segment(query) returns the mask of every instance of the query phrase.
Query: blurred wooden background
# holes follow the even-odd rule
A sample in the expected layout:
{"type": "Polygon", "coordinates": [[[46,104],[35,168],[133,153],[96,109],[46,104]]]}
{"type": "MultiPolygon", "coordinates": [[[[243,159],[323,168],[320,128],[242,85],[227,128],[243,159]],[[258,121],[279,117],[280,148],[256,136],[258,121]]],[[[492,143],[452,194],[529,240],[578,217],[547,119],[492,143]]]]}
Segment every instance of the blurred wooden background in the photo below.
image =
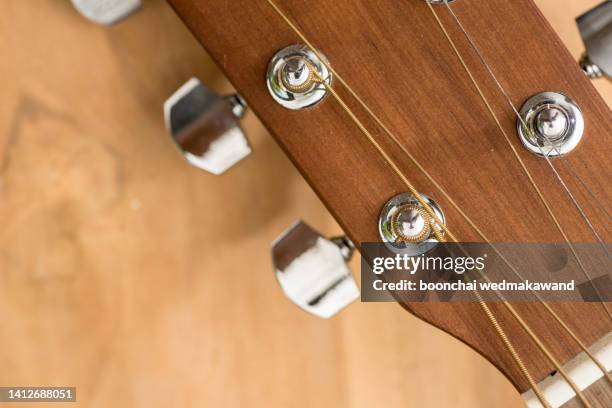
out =
{"type": "MultiPolygon", "coordinates": [[[[129,20],[110,28],[99,27],[80,17],[67,0],[4,0],[0,27],[0,386],[76,386],[79,402],[68,406],[105,407],[448,407],[522,407],[519,396],[492,366],[458,342],[412,317],[393,304],[355,304],[332,321],[321,321],[304,314],[284,298],[275,281],[269,259],[270,242],[296,218],[302,218],[325,233],[338,234],[339,228],[254,116],[248,115],[245,124],[256,153],[227,174],[216,178],[188,166],[177,154],[164,131],[161,107],[165,99],[193,74],[220,92],[232,89],[167,5],[162,0],[146,0],[144,8],[129,20]]],[[[577,58],[583,49],[573,19],[598,0],[537,0],[577,58]]],[[[602,79],[596,84],[610,102],[612,86],[602,79]]]]}

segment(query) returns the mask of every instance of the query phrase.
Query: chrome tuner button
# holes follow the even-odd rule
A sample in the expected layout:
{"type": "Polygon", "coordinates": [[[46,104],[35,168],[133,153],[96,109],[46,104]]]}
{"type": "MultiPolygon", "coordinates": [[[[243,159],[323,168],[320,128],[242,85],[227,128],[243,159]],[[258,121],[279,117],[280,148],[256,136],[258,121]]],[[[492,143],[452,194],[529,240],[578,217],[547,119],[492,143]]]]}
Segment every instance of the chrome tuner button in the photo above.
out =
{"type": "Polygon", "coordinates": [[[554,106],[550,106],[550,108],[542,110],[535,116],[534,121],[536,132],[544,138],[553,141],[558,140],[563,137],[567,131],[570,121],[567,113],[559,107],[554,106]]]}
{"type": "Polygon", "coordinates": [[[359,297],[359,290],[346,263],[351,257],[354,251],[354,244],[346,237],[326,239],[302,221],[298,221],[288,229],[272,244],[272,258],[276,276],[282,290],[291,301],[304,310],[320,318],[329,318],[336,314],[359,297]]]}
{"type": "Polygon", "coordinates": [[[124,19],[141,7],[141,0],[72,0],[74,7],[86,18],[98,24],[107,25],[112,25],[124,19]]]}
{"type": "Polygon", "coordinates": [[[245,135],[239,124],[239,120],[243,117],[247,108],[246,102],[238,94],[221,97],[205,86],[196,78],[192,78],[171,96],[164,104],[164,113],[165,123],[168,131],[179,150],[191,165],[216,175],[221,174],[239,162],[251,153],[251,148],[245,135]]]}
{"type": "Polygon", "coordinates": [[[582,138],[584,131],[584,120],[583,115],[576,103],[563,94],[552,92],[543,92],[532,97],[525,102],[520,111],[521,120],[517,120],[517,127],[520,138],[524,146],[531,152],[540,156],[557,157],[565,155],[575,149],[582,138]]]}
{"type": "MultiPolygon", "coordinates": [[[[279,51],[272,59],[269,64],[267,74],[267,87],[274,100],[284,107],[290,109],[297,110],[309,107],[318,103],[325,97],[327,90],[321,80],[331,86],[332,76],[327,67],[312,50],[303,45],[291,45],[279,51]]],[[[318,54],[323,58],[325,58],[320,52],[318,54]]],[[[326,58],[325,63],[328,63],[326,58]]]]}
{"type": "Polygon", "coordinates": [[[579,63],[589,78],[598,78],[604,76],[612,77],[612,1],[604,1],[604,2],[580,16],[576,20],[581,36],[585,45],[586,51],[579,63]]]}
{"type": "MultiPolygon", "coordinates": [[[[401,193],[390,199],[383,208],[379,218],[379,233],[382,240],[391,251],[413,256],[417,256],[426,253],[435,247],[439,241],[435,236],[443,234],[428,211],[421,205],[415,196],[409,193],[401,193]]],[[[432,199],[421,193],[422,198],[435,214],[438,220],[445,222],[444,214],[439,205],[432,199]]]]}

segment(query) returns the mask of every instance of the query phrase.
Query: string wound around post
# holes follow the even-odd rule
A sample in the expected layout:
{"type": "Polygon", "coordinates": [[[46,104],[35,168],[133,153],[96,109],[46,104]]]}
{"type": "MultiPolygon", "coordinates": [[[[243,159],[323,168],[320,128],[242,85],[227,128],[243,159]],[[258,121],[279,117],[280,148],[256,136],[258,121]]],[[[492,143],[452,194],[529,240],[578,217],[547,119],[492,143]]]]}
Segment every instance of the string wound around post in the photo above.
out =
{"type": "Polygon", "coordinates": [[[418,256],[430,251],[442,240],[443,236],[440,226],[436,224],[436,219],[445,224],[445,217],[439,205],[432,199],[425,195],[420,194],[423,200],[430,208],[436,216],[434,219],[412,193],[400,193],[389,200],[382,209],[379,219],[379,233],[382,240],[392,252],[406,254],[410,256],[418,256]]]}
{"type": "Polygon", "coordinates": [[[284,48],[275,54],[269,63],[266,81],[269,92],[276,102],[288,109],[298,110],[313,106],[320,102],[327,93],[326,85],[330,86],[332,82],[332,73],[327,69],[328,61],[320,52],[314,52],[305,45],[295,44],[284,48]],[[324,63],[319,57],[325,59],[324,63]]]}

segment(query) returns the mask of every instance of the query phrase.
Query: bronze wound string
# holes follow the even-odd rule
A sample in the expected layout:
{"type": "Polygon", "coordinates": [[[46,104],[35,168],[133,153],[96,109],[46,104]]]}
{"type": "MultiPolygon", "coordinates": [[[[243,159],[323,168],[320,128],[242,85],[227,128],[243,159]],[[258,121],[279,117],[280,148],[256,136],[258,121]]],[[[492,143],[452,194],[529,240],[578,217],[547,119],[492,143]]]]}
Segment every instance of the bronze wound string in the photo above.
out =
{"type": "MultiPolygon", "coordinates": [[[[570,248],[575,258],[586,277],[590,280],[590,277],[569,239],[535,181],[508,136],[497,116],[489,103],[464,59],[431,4],[427,1],[426,3],[445,36],[469,77],[478,93],[497,125],[529,180],[534,189],[553,220],[557,228],[570,248]]],[[[484,59],[481,52],[476,46],[456,15],[452,10],[447,0],[443,0],[445,4],[450,11],[461,30],[467,38],[492,77],[500,90],[504,95],[524,127],[528,128],[521,117],[504,88],[501,85],[484,59]]],[[[609,374],[603,365],[588,349],[578,337],[546,303],[538,296],[540,301],[554,318],[604,374],[610,383],[610,378],[609,374]]],[[[567,377],[563,375],[565,379],[572,387],[581,401],[586,406],[590,406],[582,394],[576,391],[578,390],[567,377]]],[[[548,163],[564,186],[565,186],[560,176],[550,161],[547,155],[543,154],[548,163]]],[[[556,365],[553,361],[551,356],[538,343],[538,347],[547,355],[548,359],[556,365]]],[[[581,212],[583,212],[571,193],[566,187],[567,192],[575,202],[581,212]]],[[[605,303],[600,301],[609,317],[610,313],[605,303]]],[[[601,301],[602,299],[601,293],[597,292],[601,301]]],[[[598,238],[599,237],[593,228],[592,230],[598,238]]],[[[591,225],[590,221],[586,217],[586,221],[591,225]]]]}
{"type": "MultiPolygon", "coordinates": [[[[483,54],[476,44],[447,0],[443,1],[461,31],[485,68],[493,80],[496,86],[505,99],[524,128],[529,132],[531,131],[513,103],[509,94],[498,79],[493,71],[492,67],[488,64],[483,54]]],[[[548,156],[544,152],[542,148],[538,146],[543,156],[557,179],[568,195],[595,237],[608,255],[610,256],[606,246],[583,209],[566,184],[548,156]]],[[[552,310],[548,304],[542,302],[553,317],[564,329],[587,355],[598,367],[604,374],[610,383],[612,383],[612,379],[602,363],[590,352],[586,346],[566,325],[558,315],[552,310]]],[[[504,130],[500,127],[507,141],[512,147],[513,152],[528,176],[548,210],[566,241],[569,245],[569,241],[566,235],[543,196],[539,191],[534,181],[519,155],[513,147],[504,130]]],[[[570,244],[573,253],[586,276],[590,281],[590,277],[583,265],[580,261],[574,249],[570,244]]],[[[606,304],[601,302],[609,316],[611,316],[606,304]]],[[[467,66],[461,57],[463,67],[468,70],[467,66]]],[[[584,184],[581,178],[576,173],[576,177],[584,184]]],[[[597,291],[601,301],[602,295],[597,291]]],[[[458,53],[457,47],[453,47],[457,53],[458,53]]],[[[484,99],[484,96],[479,89],[479,92],[484,99]]],[[[492,115],[496,116],[494,112],[490,110],[492,115]]]]}
{"type": "MultiPolygon", "coordinates": [[[[487,304],[481,298],[479,303],[507,349],[534,391],[538,398],[545,407],[549,407],[549,405],[535,382],[506,334],[487,304]]],[[[450,237],[454,238],[452,234],[438,218],[435,213],[407,179],[378,143],[373,143],[374,147],[376,148],[393,170],[408,187],[417,199],[439,224],[450,237]]],[[[326,64],[328,68],[335,75],[338,80],[365,109],[395,142],[401,146],[398,140],[381,121],[343,79],[335,70],[326,64]]],[[[272,0],[266,0],[268,3],[276,12],[313,52],[323,61],[316,49],[293,23],[278,7],[272,0]]],[[[330,92],[340,104],[353,121],[370,141],[375,141],[368,130],[359,120],[332,88],[329,87],[330,92]]],[[[405,152],[428,178],[435,182],[433,179],[418,162],[407,150],[403,149],[405,152]]]]}
{"type": "MultiPolygon", "coordinates": [[[[467,216],[435,181],[416,160],[403,146],[399,141],[365,103],[342,78],[341,76],[326,64],[327,68],[338,78],[338,80],[364,108],[368,113],[394,142],[404,151],[407,155],[438,189],[442,191],[445,196],[462,215],[480,234],[487,242],[488,240],[467,216]]],[[[350,115],[352,120],[357,124],[360,129],[368,138],[391,167],[394,171],[405,183],[418,199],[420,195],[403,175],[401,171],[384,151],[367,130],[361,123],[344,102],[331,87],[328,87],[329,91],[341,105],[346,112],[350,115]]],[[[268,0],[268,2],[285,21],[313,52],[317,54],[317,51],[287,16],[285,16],[282,12],[272,1],[268,0]]],[[[520,317],[516,311],[506,302],[506,306],[528,333],[540,348],[550,358],[552,357],[538,340],[537,337],[533,332],[520,317]]],[[[527,371],[526,376],[530,381],[532,387],[542,402],[546,405],[544,400],[541,394],[538,390],[527,371]]],[[[509,341],[504,341],[505,345],[510,350],[514,357],[518,357],[517,352],[512,353],[513,349],[512,345],[508,346],[509,341]]],[[[566,378],[578,396],[580,397],[581,393],[576,388],[569,378],[566,378]]],[[[524,368],[524,366],[519,357],[517,363],[524,368]]],[[[486,307],[485,312],[489,316],[490,309],[489,311],[486,307]]],[[[440,226],[443,230],[445,226],[440,222],[440,226]]],[[[554,360],[551,361],[554,365],[559,366],[554,360]]],[[[451,233],[448,236],[454,238],[451,233]]],[[[503,338],[507,338],[504,333],[503,338]]],[[[451,231],[444,230],[448,233],[451,231]]],[[[427,209],[427,205],[423,206],[427,209]]],[[[456,238],[452,240],[456,242],[456,238]]],[[[570,329],[565,326],[566,329],[570,329]]],[[[527,370],[521,370],[525,372],[527,370]]]]}
{"type": "MultiPolygon", "coordinates": [[[[520,316],[518,312],[504,297],[499,291],[495,291],[502,301],[504,306],[519,323],[538,347],[573,390],[586,407],[590,407],[583,394],[567,373],[541,341],[536,334],[520,316]]],[[[540,392],[538,388],[513,345],[490,309],[477,290],[474,291],[478,302],[492,325],[504,343],[507,349],[521,370],[532,386],[536,395],[540,392]]],[[[354,114],[339,95],[335,91],[323,78],[319,78],[319,82],[327,89],[360,129],[368,138],[375,147],[401,179],[405,180],[404,176],[394,162],[391,160],[371,134],[354,114]]],[[[460,249],[467,255],[466,251],[456,239],[452,239],[459,244],[460,249]]],[[[544,405],[544,396],[540,395],[542,402],[544,405]]],[[[486,276],[480,271],[482,277],[487,280],[486,276]]],[[[407,185],[411,186],[407,180],[407,185]]]]}
{"type": "MultiPolygon", "coordinates": [[[[549,406],[534,380],[505,332],[499,323],[494,314],[477,290],[473,290],[479,304],[495,330],[521,371],[532,387],[536,395],[544,406],[549,406]]],[[[556,369],[574,390],[580,398],[586,402],[581,392],[562,367],[554,358],[551,353],[547,350],[534,332],[520,316],[518,312],[504,298],[502,294],[496,291],[497,295],[501,298],[504,305],[539,347],[548,359],[552,362],[556,369]]],[[[319,78],[319,83],[326,88],[355,123],[371,142],[392,168],[402,180],[406,180],[407,185],[411,186],[399,169],[383,150],[367,129],[330,85],[329,86],[323,78],[319,78]]],[[[452,240],[459,244],[459,248],[465,252],[460,243],[455,239],[452,240]]],[[[486,279],[485,274],[481,275],[486,279]]],[[[587,402],[586,407],[590,407],[587,402]]]]}
{"type": "MultiPolygon", "coordinates": [[[[561,224],[552,210],[552,206],[548,202],[539,188],[535,180],[509,138],[505,130],[501,125],[490,105],[479,87],[476,83],[474,78],[470,72],[470,77],[477,88],[478,92],[485,103],[490,113],[494,118],[513,154],[523,170],[555,225],[569,247],[579,266],[589,281],[592,281],[590,276],[561,224]]],[[[504,97],[523,127],[527,132],[531,133],[531,129],[527,125],[510,98],[509,94],[502,85],[485,59],[482,53],[473,40],[450,5],[447,0],[443,1],[454,20],[492,79],[500,92],[504,97]]],[[[608,253],[607,247],[596,230],[580,204],[570,190],[552,162],[541,146],[538,145],[539,150],[558,181],[580,214],[582,218],[598,241],[606,253],[608,253]]],[[[596,285],[592,284],[609,318],[612,320],[612,316],[603,298],[596,285]]],[[[461,59],[464,69],[470,71],[462,57],[461,59]]],[[[458,55],[457,47],[452,47],[458,55]]],[[[557,145],[553,148],[558,149],[557,145]]]]}
{"type": "MultiPolygon", "coordinates": [[[[483,299],[478,291],[474,290],[475,295],[479,304],[508,351],[521,371],[544,406],[549,407],[544,397],[509,338],[501,326],[491,309],[483,299]]],[[[421,200],[425,203],[420,194],[407,179],[398,167],[363,124],[355,115],[344,101],[333,88],[320,78],[320,84],[321,84],[331,93],[334,98],[381,155],[396,174],[408,187],[413,194],[417,197],[421,196],[421,200]]],[[[535,334],[518,315],[518,313],[510,304],[503,300],[504,305],[519,322],[530,336],[536,336],[535,334]]],[[[561,366],[553,359],[553,365],[566,380],[580,397],[581,392],[565,372],[561,366]]],[[[460,243],[452,234],[447,226],[444,230],[449,236],[453,242],[460,243]]],[[[539,346],[543,344],[535,337],[533,339],[539,346]]],[[[547,356],[552,356],[545,348],[543,351],[547,356]]],[[[430,208],[431,214],[436,213],[430,208]]],[[[591,407],[587,403],[586,407],[591,407]]]]}

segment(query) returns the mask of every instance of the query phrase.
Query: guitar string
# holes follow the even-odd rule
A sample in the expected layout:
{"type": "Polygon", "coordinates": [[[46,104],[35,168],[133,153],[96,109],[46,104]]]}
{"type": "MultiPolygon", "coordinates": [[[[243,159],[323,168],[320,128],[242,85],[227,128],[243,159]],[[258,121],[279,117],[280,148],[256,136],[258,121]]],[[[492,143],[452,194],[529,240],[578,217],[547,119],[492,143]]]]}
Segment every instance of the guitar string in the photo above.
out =
{"type": "MultiPolygon", "coordinates": [[[[533,178],[520,158],[501,124],[480,88],[477,82],[438,16],[431,4],[427,1],[428,6],[444,34],[474,85],[479,94],[508,143],[512,149],[515,156],[519,162],[549,213],[555,222],[559,230],[565,239],[581,268],[590,281],[590,278],[573,247],[544,197],[538,188],[533,178]]],[[[561,325],[572,337],[604,374],[610,382],[609,375],[601,363],[593,356],[579,339],[559,317],[543,300],[536,292],[538,299],[561,325]]],[[[582,403],[586,407],[590,406],[582,394],[568,376],[561,370],[558,371],[574,390],[582,403]]],[[[539,348],[546,356],[553,365],[560,367],[554,358],[539,341],[536,336],[531,336],[539,348]]],[[[522,322],[521,323],[524,329],[528,331],[528,327],[520,320],[522,320],[518,314],[513,317],[522,322]]],[[[513,109],[521,121],[522,125],[526,127],[524,122],[510,101],[513,109]]],[[[469,37],[467,33],[456,17],[454,16],[465,35],[469,37]]],[[[447,0],[443,0],[448,9],[452,12],[447,0]]],[[[499,86],[504,93],[504,90],[497,80],[499,86]]],[[[553,169],[559,179],[560,177],[554,168],[553,169]]],[[[609,313],[605,304],[604,309],[609,313]]],[[[575,201],[568,189],[571,198],[575,201]]],[[[508,307],[505,301],[504,299],[504,304],[508,307]]],[[[483,58],[482,62],[486,65],[483,58]]],[[[483,275],[484,279],[488,279],[483,275]]]]}
{"type": "MultiPolygon", "coordinates": [[[[519,322],[540,348],[553,364],[558,366],[558,363],[555,362],[551,355],[545,348],[541,342],[537,338],[537,337],[520,317],[516,311],[506,302],[505,304],[517,319],[519,322]]],[[[299,35],[301,34],[288,18],[282,14],[278,8],[272,3],[271,4],[279,14],[279,15],[285,19],[285,20],[294,30],[299,35]]],[[[567,380],[575,391],[578,396],[581,397],[580,392],[565,374],[566,381],[567,380]]],[[[343,108],[349,113],[351,114],[353,120],[357,119],[356,118],[344,103],[343,108]]],[[[405,179],[397,167],[395,166],[394,170],[396,171],[401,178],[405,179]]],[[[362,126],[360,126],[360,130],[365,131],[366,136],[368,135],[367,130],[362,126]]],[[[563,373],[562,367],[557,367],[562,375],[563,373]]],[[[383,158],[385,156],[384,152],[379,149],[379,153],[383,154],[383,158]]],[[[315,53],[316,51],[310,44],[306,44],[311,48],[312,48],[315,53]]],[[[330,90],[332,94],[336,92],[329,87],[328,89],[330,90]]],[[[309,42],[301,35],[302,39],[307,43],[309,42]]],[[[587,407],[588,403],[582,398],[581,398],[587,407]]],[[[337,94],[334,97],[339,98],[337,94]]],[[[445,225],[441,224],[442,228],[445,225]]],[[[392,164],[392,160],[391,162],[388,164],[392,164]]],[[[359,124],[358,120],[356,123],[359,124]]],[[[373,138],[371,141],[374,142],[373,138]]],[[[418,193],[416,195],[418,198],[418,193]]],[[[335,73],[338,77],[337,73],[335,73]]],[[[334,70],[330,69],[332,71],[334,70]]]]}
{"type": "MultiPolygon", "coordinates": [[[[490,113],[494,118],[506,141],[537,194],[569,247],[578,264],[586,277],[591,283],[600,300],[600,302],[611,320],[612,316],[607,306],[603,301],[603,297],[592,280],[584,265],[580,259],[577,252],[572,244],[553,211],[552,208],[537,185],[534,178],[530,172],[514,146],[490,105],[484,96],[473,75],[469,74],[481,97],[487,106],[490,113]]],[[[508,93],[501,84],[490,66],[486,61],[482,53],[473,40],[450,5],[447,0],[443,0],[445,5],[463,34],[487,71],[502,94],[525,130],[526,130],[532,138],[533,134],[514,105],[508,93]]],[[[594,228],[591,222],[580,205],[571,192],[546,153],[543,151],[542,147],[538,145],[539,150],[557,179],[571,199],[573,203],[590,229],[606,252],[607,248],[594,228]]],[[[465,70],[470,71],[461,57],[465,70]]],[[[458,55],[458,50],[453,47],[458,55]]]]}
{"type": "MultiPolygon", "coordinates": [[[[586,408],[591,408],[583,393],[530,327],[520,316],[516,310],[504,297],[497,289],[495,292],[501,299],[502,303],[519,323],[519,324],[528,335],[569,385],[586,408]]],[[[360,129],[366,136],[402,180],[412,189],[414,188],[405,178],[397,166],[363,125],[333,88],[319,76],[320,83],[327,89],[360,129]]],[[[537,395],[540,391],[514,348],[492,312],[477,290],[474,290],[478,302],[493,326],[511,354],[530,381],[532,388],[537,395]]],[[[467,254],[463,247],[457,239],[453,237],[453,241],[458,244],[460,249],[467,254]]],[[[540,394],[539,399],[544,404],[544,396],[540,394]]],[[[479,270],[482,276],[487,280],[482,271],[483,270],[479,270]]],[[[419,197],[421,194],[414,190],[419,197]]],[[[316,76],[319,74],[314,71],[316,76]]]]}
{"type": "MultiPolygon", "coordinates": [[[[590,220],[588,216],[560,175],[558,175],[558,179],[571,199],[574,205],[580,213],[582,217],[606,254],[610,259],[612,257],[606,245],[590,220]]],[[[596,195],[586,184],[569,163],[569,161],[566,161],[567,167],[572,174],[582,185],[595,201],[595,204],[599,202],[596,195]]],[[[600,204],[596,206],[602,210],[609,220],[610,218],[608,211],[600,204]]],[[[560,154],[558,146],[553,143],[552,146],[555,151],[560,154]]],[[[555,174],[558,174],[557,170],[547,158],[555,174]]],[[[531,134],[531,129],[527,131],[531,134]]],[[[541,147],[540,149],[543,153],[541,147]]]]}
{"type": "MultiPolygon", "coordinates": [[[[606,254],[608,258],[612,258],[607,246],[597,231],[584,210],[559,174],[559,180],[562,185],[571,199],[574,205],[580,213],[582,217],[606,254]]],[[[573,169],[572,167],[567,166],[574,177],[578,180],[591,196],[594,199],[596,204],[598,201],[596,196],[577,173],[573,169]]],[[[606,209],[601,205],[597,205],[606,215],[610,218],[606,209]]],[[[560,154],[559,148],[553,144],[553,148],[560,154]]],[[[558,173],[554,165],[552,168],[555,173],[558,173]]]]}
{"type": "MultiPolygon", "coordinates": [[[[427,2],[429,8],[438,23],[444,34],[474,85],[479,94],[505,138],[529,179],[559,230],[565,239],[581,268],[590,281],[590,278],[573,247],[555,216],[525,165],[516,151],[500,122],[463,58],[457,48],[431,4],[427,2]]],[[[536,294],[537,297],[550,313],[572,337],[604,374],[610,382],[609,375],[603,366],[590,352],[579,339],[549,306],[536,294]]],[[[575,385],[563,371],[559,371],[563,377],[575,391],[577,396],[586,407],[590,406],[582,394],[580,393],[575,385]]],[[[553,364],[558,366],[558,364],[537,338],[532,336],[532,338],[540,349],[553,364]]],[[[454,14],[455,19],[466,36],[469,37],[466,31],[458,20],[454,14]]],[[[509,101],[518,117],[521,119],[522,125],[526,127],[524,122],[510,101],[509,101]]],[[[452,14],[452,10],[446,0],[443,1],[452,14]]],[[[505,92],[497,80],[496,82],[503,92],[505,92]]],[[[609,313],[607,308],[604,304],[604,309],[609,313]]],[[[521,319],[518,315],[514,318],[521,319]]],[[[568,193],[573,198],[568,189],[568,193]]],[[[473,47],[478,51],[474,44],[473,47]]],[[[482,62],[486,65],[483,58],[482,62]]]]}
{"type": "MultiPolygon", "coordinates": [[[[545,154],[544,156],[549,165],[565,191],[580,214],[580,215],[591,231],[608,257],[608,258],[612,258],[608,249],[608,247],[595,228],[589,217],[584,210],[561,176],[556,168],[545,154]]],[[[594,194],[581,178],[572,169],[573,176],[585,187],[585,188],[593,198],[594,194]]],[[[558,154],[562,154],[558,146],[553,143],[550,145],[558,154]]],[[[607,212],[598,201],[595,201],[596,206],[600,206],[607,215],[607,212]]],[[[531,129],[527,129],[528,134],[532,134],[531,129]]],[[[541,153],[544,154],[542,148],[538,145],[541,153]]],[[[519,115],[521,122],[524,122],[522,117],[519,115]]],[[[600,293],[600,299],[603,303],[603,300],[600,293]]]]}
{"type": "MultiPolygon", "coordinates": [[[[540,296],[536,292],[536,295],[542,304],[546,307],[548,311],[553,317],[568,333],[572,338],[585,353],[597,366],[604,374],[608,380],[608,382],[612,383],[612,378],[611,380],[610,375],[603,364],[595,357],[573,331],[569,329],[558,315],[552,309],[548,304],[542,300],[540,296]]],[[[484,59],[479,51],[471,39],[471,38],[457,17],[448,3],[444,0],[446,5],[455,18],[461,30],[468,39],[471,44],[474,44],[473,47],[479,55],[484,64],[486,65],[484,59]]],[[[490,107],[478,85],[474,83],[482,97],[485,102],[491,113],[494,117],[509,144],[511,144],[510,140],[507,137],[507,135],[501,126],[497,117],[490,107]]],[[[495,80],[498,86],[507,98],[509,103],[517,115],[524,124],[521,116],[516,109],[513,104],[507,93],[503,88],[496,77],[495,80]]],[[[463,59],[460,55],[456,47],[452,44],[453,48],[458,55],[465,69],[468,71],[467,65],[463,59]]],[[[470,71],[468,73],[474,82],[475,80],[470,71]]],[[[487,64],[487,69],[489,69],[492,76],[494,76],[489,66],[487,64]]],[[[609,310],[605,307],[605,303],[601,302],[607,312],[609,310]]],[[[553,167],[549,160],[549,164],[553,167]]],[[[534,179],[530,177],[531,181],[534,179]]],[[[568,193],[571,195],[568,189],[568,193]]],[[[453,41],[449,39],[451,42],[453,41]]],[[[434,13],[436,12],[432,11],[434,13]]],[[[588,279],[588,273],[587,276],[588,279]]]]}
{"type": "MultiPolygon", "coordinates": [[[[589,280],[590,278],[582,265],[577,255],[568,239],[537,186],[533,178],[511,143],[503,127],[467,65],[431,4],[427,2],[429,8],[439,25],[448,41],[486,106],[514,153],[517,159],[525,171],[534,188],[540,197],[559,229],[568,244],[572,250],[583,271],[589,280]]],[[[540,302],[561,326],[572,338],[585,353],[597,366],[607,378],[608,382],[612,382],[609,374],[602,363],[593,355],[579,338],[562,320],[553,310],[538,294],[534,292],[540,302]]],[[[588,404],[581,395],[577,392],[579,398],[586,407],[588,404]]],[[[443,1],[452,14],[452,10],[446,0],[443,1]]],[[[458,23],[466,36],[467,32],[459,22],[458,23]]],[[[572,384],[564,374],[563,376],[572,386],[572,384]]],[[[603,301],[604,309],[609,312],[603,301]]],[[[547,356],[552,363],[551,357],[547,355],[547,356]]],[[[538,344],[541,350],[546,353],[538,344]]],[[[576,392],[576,387],[572,387],[576,392]]],[[[523,123],[522,118],[518,115],[523,123]]]]}
{"type": "MultiPolygon", "coordinates": [[[[504,96],[506,100],[525,129],[530,131],[512,101],[508,93],[503,87],[493,72],[492,68],[487,63],[484,57],[452,8],[448,2],[444,0],[444,2],[462,32],[495,82],[497,87],[504,96]]],[[[539,299],[546,307],[555,320],[569,333],[572,338],[592,361],[596,364],[606,377],[609,383],[612,383],[612,379],[603,364],[595,357],[581,340],[570,330],[566,329],[565,324],[557,314],[540,298],[539,294],[534,292],[539,299]]],[[[594,234],[609,257],[609,253],[606,246],[582,208],[575,198],[554,166],[548,157],[540,147],[540,151],[554,172],[557,178],[578,209],[594,234]]],[[[587,273],[587,278],[590,278],[587,273]]],[[[598,292],[601,299],[601,294],[598,292]]],[[[605,309],[607,310],[602,300],[605,309]]]]}
{"type": "MultiPolygon", "coordinates": [[[[428,2],[426,2],[439,25],[442,29],[453,50],[460,61],[463,68],[468,75],[476,90],[496,124],[515,157],[519,163],[521,168],[527,177],[531,185],[553,221],[556,227],[569,247],[579,266],[589,281],[590,277],[569,239],[553,211],[550,205],[543,195],[536,182],[515,148],[500,121],[479,85],[464,59],[439,18],[432,5],[428,2]]],[[[600,302],[612,321],[612,315],[609,311],[605,303],[602,301],[600,302]]],[[[604,298],[597,292],[601,300],[604,298]]],[[[445,3],[448,7],[448,3],[444,0],[445,3]]],[[[593,286],[597,291],[595,284],[593,286]]]]}
{"type": "MultiPolygon", "coordinates": [[[[525,365],[492,311],[483,299],[478,291],[474,290],[478,302],[488,319],[514,360],[536,394],[541,403],[548,408],[550,407],[525,365]]],[[[405,177],[401,171],[363,124],[355,115],[332,87],[322,80],[320,82],[330,93],[343,109],[351,118],[356,125],[386,161],[386,162],[408,187],[418,200],[420,196],[426,206],[430,207],[422,198],[421,194],[415,190],[411,183],[405,177]]],[[[448,229],[444,229],[447,234],[452,235],[448,229]]],[[[561,367],[557,367],[560,371],[564,371],[561,367]]],[[[453,242],[458,242],[454,237],[453,242]]]]}
{"type": "MultiPolygon", "coordinates": [[[[535,336],[533,332],[531,332],[529,328],[524,326],[526,325],[525,324],[515,311],[511,308],[509,308],[510,310],[524,327],[524,328],[532,337],[541,348],[542,346],[541,342],[538,341],[537,336],[535,336]]],[[[372,142],[375,142],[372,137],[368,133],[366,129],[361,124],[360,129],[365,132],[366,136],[370,136],[369,137],[372,142]]],[[[567,376],[565,374],[565,377],[573,388],[577,391],[577,395],[580,396],[580,392],[576,389],[575,385],[571,382],[567,376]]],[[[350,110],[345,104],[344,106],[345,110],[350,114],[354,120],[356,119],[350,110]]],[[[399,176],[403,178],[403,176],[397,167],[393,168],[398,174],[399,176]]],[[[550,354],[546,351],[548,350],[543,349],[542,351],[550,358],[550,354]]],[[[379,146],[379,152],[385,156],[384,152],[379,146]]],[[[335,96],[339,101],[340,102],[342,101],[337,94],[335,96]]],[[[563,374],[563,370],[559,367],[558,366],[559,371],[563,374]]],[[[333,89],[329,88],[332,93],[335,93],[333,89]]],[[[360,125],[359,121],[357,119],[356,124],[360,125]]],[[[552,360],[553,364],[555,364],[555,360],[552,360]]],[[[414,191],[417,193],[416,195],[418,198],[418,192],[414,191]]],[[[534,391],[538,388],[536,387],[535,386],[534,391]]],[[[290,20],[286,22],[290,23],[290,20]]],[[[507,302],[505,306],[508,306],[507,302]]],[[[390,163],[393,164],[392,160],[390,163]]],[[[443,223],[441,225],[444,227],[443,223]]],[[[486,305],[484,305],[485,307],[486,309],[486,305]]],[[[282,18],[282,13],[281,16],[282,18]]]]}
{"type": "MultiPolygon", "coordinates": [[[[395,164],[339,96],[331,86],[326,86],[329,91],[333,95],[343,108],[372,144],[385,159],[387,163],[408,187],[417,199],[439,224],[440,227],[456,242],[458,242],[429,206],[406,178],[395,164]]],[[[537,397],[544,406],[548,407],[549,405],[518,354],[503,329],[486,303],[481,300],[480,304],[489,319],[509,352],[532,388],[537,397]]],[[[398,143],[397,139],[343,79],[329,65],[325,63],[316,50],[293,23],[278,7],[272,0],[267,0],[268,3],[289,26],[319,58],[325,65],[361,104],[383,129],[398,143]]],[[[439,186],[435,181],[424,169],[420,164],[407,150],[403,149],[408,156],[412,158],[413,161],[433,183],[439,186]]],[[[531,336],[535,335],[530,330],[526,330],[531,336]]],[[[464,214],[462,210],[457,205],[457,209],[464,214]]],[[[578,389],[576,395],[581,395],[578,389]]],[[[518,323],[524,324],[522,320],[518,323]]],[[[437,187],[443,191],[441,187],[437,187]]]]}
{"type": "MultiPolygon", "coordinates": [[[[597,195],[583,180],[579,175],[572,164],[568,161],[564,163],[572,175],[580,182],[580,183],[585,190],[590,195],[593,200],[597,202],[601,202],[600,198],[597,195]]],[[[608,220],[612,220],[612,216],[605,206],[601,205],[599,208],[606,216],[608,220]]]]}
{"type": "MultiPolygon", "coordinates": [[[[595,203],[601,203],[601,201],[597,195],[583,180],[568,160],[564,162],[566,168],[572,175],[582,186],[591,197],[595,203]]],[[[578,204],[576,199],[568,192],[574,203],[585,219],[591,230],[599,242],[607,256],[612,259],[612,256],[607,246],[597,231],[592,224],[583,210],[578,204]]],[[[611,218],[610,214],[606,208],[601,204],[595,206],[600,209],[606,216],[609,222],[611,218]]],[[[560,152],[557,146],[553,144],[552,146],[559,154],[560,152]]]]}

